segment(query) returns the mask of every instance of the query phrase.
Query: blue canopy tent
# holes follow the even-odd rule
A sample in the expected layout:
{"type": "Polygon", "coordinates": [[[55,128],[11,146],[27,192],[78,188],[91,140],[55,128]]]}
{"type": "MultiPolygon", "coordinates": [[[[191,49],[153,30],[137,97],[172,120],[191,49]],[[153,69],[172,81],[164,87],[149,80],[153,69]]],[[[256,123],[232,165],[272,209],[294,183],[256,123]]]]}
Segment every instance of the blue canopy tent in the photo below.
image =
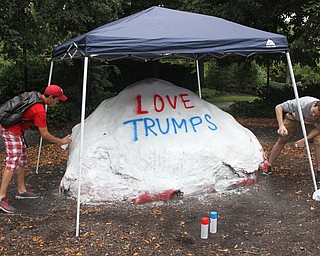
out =
{"type": "Polygon", "coordinates": [[[85,57],[109,60],[124,58],[138,58],[152,60],[164,58],[178,58],[199,59],[207,56],[218,57],[218,58],[230,55],[240,55],[249,56],[256,53],[266,53],[283,52],[288,50],[287,38],[284,36],[255,29],[238,24],[216,17],[156,7],[153,7],[122,19],[118,20],[97,28],[85,34],[64,43],[56,47],[53,51],[53,59],[76,58],[81,58],[85,57]]]}
{"type": "MultiPolygon", "coordinates": [[[[199,96],[201,97],[201,89],[199,71],[199,60],[212,57],[219,58],[238,55],[247,57],[256,54],[282,53],[286,55],[295,96],[300,106],[299,98],[289,53],[287,40],[285,36],[248,27],[216,17],[157,7],[153,7],[102,26],[80,36],[72,39],[54,48],[52,58],[49,80],[50,85],[54,61],[69,59],[84,59],[84,67],[82,101],[80,145],[79,160],[79,175],[77,223],[76,235],[79,236],[79,216],[81,188],[82,149],[84,134],[84,128],[88,63],[90,59],[97,59],[109,61],[127,58],[148,60],[152,61],[167,58],[182,58],[196,61],[198,77],[199,96]]],[[[315,188],[317,189],[316,181],[314,176],[312,163],[303,118],[300,117],[315,188]]],[[[301,107],[298,114],[302,117],[301,107]]]]}

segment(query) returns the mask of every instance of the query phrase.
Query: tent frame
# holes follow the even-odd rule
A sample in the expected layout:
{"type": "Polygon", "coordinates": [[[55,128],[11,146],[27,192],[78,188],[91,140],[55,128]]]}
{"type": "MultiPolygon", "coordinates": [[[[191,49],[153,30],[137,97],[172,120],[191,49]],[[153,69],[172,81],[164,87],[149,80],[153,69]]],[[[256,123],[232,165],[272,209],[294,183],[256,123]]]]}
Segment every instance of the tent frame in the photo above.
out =
{"type": "MultiPolygon", "coordinates": [[[[83,149],[85,130],[85,124],[84,126],[85,118],[86,97],[87,87],[88,73],[89,57],[85,55],[84,60],[84,67],[82,91],[81,115],[80,138],[79,160],[78,183],[77,206],[76,229],[76,236],[79,236],[80,230],[79,231],[80,223],[80,217],[81,195],[81,180],[83,160],[83,149]]],[[[307,138],[307,134],[304,122],[297,88],[292,65],[290,55],[287,51],[286,53],[287,63],[289,69],[291,81],[298,107],[298,112],[305,144],[309,162],[310,167],[310,171],[312,175],[315,192],[318,189],[314,173],[314,170],[310,150],[309,143],[307,138]]],[[[195,59],[196,63],[197,76],[199,95],[201,99],[201,87],[200,76],[199,59],[195,59]]],[[[40,142],[36,172],[38,175],[38,169],[40,158],[42,142],[42,138],[41,137],[40,142]]],[[[52,77],[53,69],[53,65],[54,61],[52,59],[50,70],[48,85],[50,85],[52,77]]],[[[72,56],[72,54],[67,53],[68,57],[72,56]]]]}
{"type": "MultiPolygon", "coordinates": [[[[307,152],[315,190],[317,190],[317,186],[309,146],[298,93],[286,38],[280,35],[252,29],[247,27],[259,33],[264,32],[263,38],[250,37],[246,38],[239,34],[232,39],[232,47],[226,48],[227,43],[218,38],[219,44],[214,44],[216,37],[208,39],[210,43],[207,42],[202,49],[197,49],[203,46],[203,39],[199,39],[206,34],[199,34],[195,41],[189,42],[189,48],[179,49],[175,47],[182,41],[185,35],[175,38],[174,42],[161,49],[155,48],[154,45],[147,44],[149,48],[137,51],[133,48],[128,50],[123,50],[120,46],[117,53],[112,51],[104,45],[104,52],[96,45],[97,41],[92,45],[89,41],[94,37],[92,34],[88,38],[88,42],[85,35],[72,39],[55,48],[52,57],[48,85],[50,85],[52,77],[54,61],[69,59],[84,59],[82,92],[81,115],[80,137],[79,160],[78,183],[76,235],[79,236],[80,211],[81,199],[81,182],[83,155],[83,149],[85,129],[85,114],[89,59],[95,59],[109,61],[121,59],[141,59],[151,61],[163,59],[186,59],[195,61],[196,66],[199,95],[201,99],[201,84],[199,60],[206,58],[223,58],[229,56],[240,56],[249,57],[256,54],[281,53],[286,55],[287,62],[289,69],[292,85],[297,103],[299,116],[307,152]],[[279,43],[279,47],[269,38],[274,36],[279,43]],[[262,41],[267,43],[261,48],[262,41]],[[249,39],[245,43],[243,39],[249,39]],[[257,39],[261,39],[258,43],[257,39]]],[[[151,15],[151,11],[162,11],[166,8],[152,7],[144,11],[125,18],[125,22],[139,18],[142,14],[151,15]]],[[[96,29],[106,29],[108,36],[118,29],[108,30],[112,26],[117,27],[121,20],[119,20],[96,29]]],[[[38,169],[42,140],[40,138],[40,143],[36,173],[38,173],[38,169]]],[[[212,16],[220,25],[222,20],[212,16]]],[[[242,31],[243,26],[236,24],[238,28],[242,31]]],[[[138,44],[141,44],[140,38],[137,36],[138,44]]],[[[103,42],[109,41],[104,36],[103,42]]],[[[183,30],[183,33],[189,33],[188,30],[183,30]]],[[[203,15],[195,14],[203,19],[203,15]]],[[[225,21],[228,25],[230,29],[230,22],[225,21]]],[[[176,10],[171,10],[168,12],[176,12],[176,10]]],[[[126,40],[127,34],[122,38],[126,40]]],[[[97,30],[94,30],[94,35],[96,35],[97,30]]],[[[179,11],[184,15],[187,13],[179,11]]],[[[173,19],[176,20],[176,15],[173,19]]],[[[221,33],[221,26],[219,30],[221,33]]]]}

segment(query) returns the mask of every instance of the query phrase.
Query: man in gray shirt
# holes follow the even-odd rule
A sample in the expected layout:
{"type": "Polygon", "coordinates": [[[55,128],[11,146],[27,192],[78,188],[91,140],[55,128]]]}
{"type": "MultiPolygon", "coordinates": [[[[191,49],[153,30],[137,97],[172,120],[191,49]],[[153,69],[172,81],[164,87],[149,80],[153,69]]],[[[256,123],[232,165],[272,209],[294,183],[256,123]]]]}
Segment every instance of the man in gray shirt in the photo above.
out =
{"type": "MultiPolygon", "coordinates": [[[[280,104],[275,107],[276,116],[278,123],[279,127],[278,131],[279,137],[276,143],[273,147],[269,157],[269,166],[267,170],[262,173],[263,174],[268,175],[272,173],[272,166],[274,162],[280,154],[282,149],[285,145],[295,134],[297,130],[300,126],[300,121],[296,99],[292,99],[294,100],[289,100],[280,104]],[[283,113],[286,113],[285,117],[283,119],[283,113]]],[[[308,141],[312,141],[314,144],[316,160],[317,174],[316,178],[318,183],[320,183],[320,103],[319,99],[312,97],[307,96],[299,99],[301,107],[303,117],[306,128],[308,141]]],[[[303,138],[295,142],[296,147],[301,148],[305,146],[304,138],[303,138]]]]}

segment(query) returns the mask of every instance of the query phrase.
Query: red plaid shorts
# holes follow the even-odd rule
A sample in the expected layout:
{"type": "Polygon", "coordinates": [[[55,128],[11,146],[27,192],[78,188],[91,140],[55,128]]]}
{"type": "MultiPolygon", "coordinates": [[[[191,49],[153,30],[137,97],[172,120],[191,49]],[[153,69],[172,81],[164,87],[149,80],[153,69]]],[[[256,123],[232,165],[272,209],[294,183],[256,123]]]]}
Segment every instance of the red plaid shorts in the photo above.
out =
{"type": "Polygon", "coordinates": [[[11,171],[12,172],[16,172],[19,168],[20,167],[26,166],[27,162],[27,153],[26,146],[24,142],[23,136],[13,134],[7,130],[1,127],[1,133],[3,138],[6,151],[6,165],[5,170],[11,171]]]}

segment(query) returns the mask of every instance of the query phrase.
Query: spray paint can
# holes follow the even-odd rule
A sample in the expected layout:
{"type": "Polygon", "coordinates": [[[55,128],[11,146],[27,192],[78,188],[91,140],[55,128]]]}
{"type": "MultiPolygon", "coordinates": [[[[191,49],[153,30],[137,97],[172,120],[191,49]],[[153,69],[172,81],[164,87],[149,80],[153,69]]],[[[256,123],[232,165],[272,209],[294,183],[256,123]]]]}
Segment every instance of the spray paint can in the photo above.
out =
{"type": "Polygon", "coordinates": [[[63,144],[60,146],[64,151],[68,146],[68,144],[63,144]]]}
{"type": "Polygon", "coordinates": [[[277,133],[281,136],[285,136],[289,134],[286,132],[280,132],[280,131],[278,128],[277,133]]]}
{"type": "Polygon", "coordinates": [[[210,233],[216,233],[217,231],[217,220],[218,216],[217,212],[213,211],[211,212],[210,213],[210,233]]]}
{"type": "Polygon", "coordinates": [[[208,238],[209,224],[209,218],[207,217],[202,217],[201,222],[201,239],[206,239],[208,238]]]}

